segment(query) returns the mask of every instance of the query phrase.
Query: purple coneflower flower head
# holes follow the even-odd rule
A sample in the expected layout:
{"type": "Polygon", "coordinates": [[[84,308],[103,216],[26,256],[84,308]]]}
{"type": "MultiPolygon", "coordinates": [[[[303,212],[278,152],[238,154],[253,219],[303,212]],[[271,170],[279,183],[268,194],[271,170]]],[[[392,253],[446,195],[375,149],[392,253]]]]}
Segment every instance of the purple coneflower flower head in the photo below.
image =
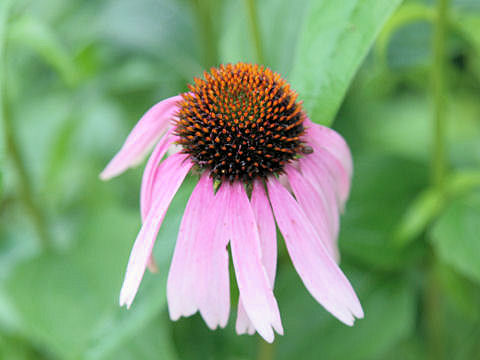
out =
{"type": "Polygon", "coordinates": [[[199,180],[188,201],[181,223],[167,283],[168,312],[173,320],[199,312],[210,328],[225,327],[230,313],[229,246],[239,290],[236,330],[239,334],[258,332],[268,343],[274,340],[274,331],[283,334],[279,308],[273,292],[277,258],[277,225],[284,239],[293,264],[305,286],[314,298],[343,323],[353,325],[354,319],[364,317],[361,305],[351,285],[337,264],[339,257],[337,243],[340,213],[349,194],[352,164],[349,148],[341,136],[329,128],[315,124],[308,119],[295,93],[279,75],[266,68],[244,63],[213,68],[200,79],[195,79],[188,92],[162,101],[148,111],[131,132],[122,148],[101,174],[101,179],[108,179],[137,164],[155,144],[142,179],[140,204],[143,224],[132,249],[120,295],[120,305],[131,306],[146,268],[153,266],[152,249],[166,212],[174,196],[188,173],[193,171],[199,175],[199,180]],[[178,151],[166,157],[168,149],[173,147],[178,151]]]}

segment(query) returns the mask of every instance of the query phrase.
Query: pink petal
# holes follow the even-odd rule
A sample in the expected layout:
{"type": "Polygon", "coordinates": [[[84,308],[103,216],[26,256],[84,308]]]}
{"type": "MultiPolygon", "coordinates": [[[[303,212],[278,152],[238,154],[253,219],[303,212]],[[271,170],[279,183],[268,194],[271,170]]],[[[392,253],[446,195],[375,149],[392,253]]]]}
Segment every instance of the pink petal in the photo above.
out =
{"type": "Polygon", "coordinates": [[[243,304],[250,320],[259,334],[268,342],[272,342],[274,338],[272,327],[281,329],[280,317],[277,303],[274,296],[268,276],[262,262],[260,241],[254,214],[242,183],[237,182],[232,185],[225,184],[226,190],[232,192],[230,207],[226,208],[227,214],[227,220],[230,225],[231,248],[233,261],[238,285],[243,304]]]}
{"type": "Polygon", "coordinates": [[[170,121],[177,111],[177,104],[183,98],[179,95],[163,100],[155,105],[145,113],[130,133],[127,138],[121,149],[110,162],[100,175],[101,180],[106,180],[116,176],[123,172],[127,169],[136,165],[143,160],[144,156],[150,149],[161,135],[168,127],[170,121]]]}
{"type": "Polygon", "coordinates": [[[157,194],[151,210],[144,222],[133,247],[129,260],[123,285],[120,294],[120,306],[126,305],[129,308],[134,299],[152,252],[153,246],[160,227],[166,212],[175,194],[192,166],[186,155],[180,154],[175,154],[168,158],[161,164],[158,181],[165,185],[161,189],[157,194]]]}
{"type": "Polygon", "coordinates": [[[241,299],[239,296],[239,300],[237,314],[237,318],[235,327],[237,334],[241,335],[244,334],[253,335],[255,332],[255,328],[254,326],[248,317],[247,312],[246,314],[245,308],[241,299]]]}
{"type": "Polygon", "coordinates": [[[312,154],[305,155],[306,158],[311,158],[314,162],[324,164],[334,178],[337,186],[338,195],[342,206],[348,198],[350,190],[350,181],[353,167],[350,152],[348,147],[342,138],[334,130],[309,122],[306,123],[311,125],[306,129],[305,138],[307,142],[314,150],[312,154]],[[339,146],[342,142],[345,146],[339,146]]]}
{"type": "Polygon", "coordinates": [[[286,173],[298,203],[315,229],[319,238],[325,246],[330,255],[333,258],[337,260],[339,258],[339,254],[335,239],[334,227],[330,212],[323,193],[316,191],[315,187],[308,181],[294,168],[290,166],[286,166],[286,173]]]}
{"type": "MultiPolygon", "coordinates": [[[[277,243],[275,223],[266,192],[262,181],[258,180],[254,182],[251,198],[251,204],[258,230],[260,241],[262,258],[261,259],[263,265],[267,273],[272,291],[273,290],[275,278],[277,258],[277,243]]],[[[238,311],[236,326],[237,333],[242,334],[244,333],[253,334],[255,330],[246,313],[241,298],[239,298],[238,311]]],[[[278,333],[283,334],[283,330],[280,319],[273,326],[278,333]],[[274,327],[279,323],[279,327],[274,327]]]]}
{"type": "Polygon", "coordinates": [[[195,257],[193,261],[197,264],[198,278],[196,298],[201,315],[210,328],[214,330],[217,326],[225,327],[228,320],[230,309],[230,293],[228,265],[229,261],[227,247],[229,239],[228,223],[226,217],[226,211],[230,206],[230,199],[231,195],[227,186],[221,186],[217,193],[211,202],[209,208],[204,208],[204,212],[202,222],[197,237],[198,241],[194,251],[195,257]]]}
{"type": "Polygon", "coordinates": [[[332,222],[334,238],[338,238],[340,210],[335,191],[335,184],[334,179],[324,165],[320,163],[316,163],[309,157],[302,157],[299,161],[301,172],[304,178],[312,184],[316,192],[320,193],[326,202],[326,205],[330,215],[330,219],[332,222]]]}
{"type": "Polygon", "coordinates": [[[276,179],[272,178],[267,183],[270,200],[276,220],[285,240],[289,254],[296,269],[304,284],[313,297],[335,316],[347,325],[352,325],[354,321],[353,315],[359,318],[363,317],[363,311],[357,297],[348,280],[335,262],[328,254],[313,226],[308,220],[304,212],[295,200],[289,193],[276,179]]]}
{"type": "Polygon", "coordinates": [[[165,155],[169,147],[175,140],[175,136],[173,136],[173,129],[169,129],[166,134],[162,137],[152,153],[148,161],[143,174],[140,195],[140,204],[142,220],[143,222],[146,218],[151,207],[153,196],[153,186],[159,170],[158,166],[160,162],[165,155]]]}
{"type": "Polygon", "coordinates": [[[214,196],[214,192],[212,179],[208,175],[204,174],[200,179],[191,196],[188,202],[181,222],[174,254],[170,268],[167,284],[167,297],[170,316],[172,320],[177,320],[182,316],[189,316],[195,313],[198,309],[196,298],[197,288],[200,283],[198,278],[198,273],[195,250],[201,246],[203,222],[205,215],[205,209],[209,209],[210,204],[214,196]]]}
{"type": "Polygon", "coordinates": [[[353,175],[353,163],[350,150],[346,142],[341,135],[332,129],[312,122],[309,118],[306,118],[305,123],[309,129],[306,131],[310,133],[312,138],[337,158],[345,169],[350,177],[353,175]]]}

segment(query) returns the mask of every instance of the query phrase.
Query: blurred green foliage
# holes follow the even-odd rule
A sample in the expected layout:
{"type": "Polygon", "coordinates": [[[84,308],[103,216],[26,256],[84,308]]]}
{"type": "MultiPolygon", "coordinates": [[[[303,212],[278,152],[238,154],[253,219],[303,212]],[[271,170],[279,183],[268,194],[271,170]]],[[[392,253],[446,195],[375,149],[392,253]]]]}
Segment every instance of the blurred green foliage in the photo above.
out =
{"type": "Polygon", "coordinates": [[[438,18],[435,1],[398,1],[260,0],[255,3],[258,17],[259,39],[253,34],[246,0],[107,0],[103,1],[71,0],[0,0],[0,45],[0,87],[2,126],[0,148],[0,359],[281,359],[479,359],[480,346],[480,3],[476,0],[452,0],[448,9],[444,77],[447,85],[445,101],[447,164],[448,174],[441,189],[431,183],[433,101],[432,96],[433,33],[438,18]],[[172,324],[166,313],[165,282],[180,219],[195,178],[186,181],[170,207],[154,251],[161,272],[146,275],[131,310],[119,309],[117,298],[129,252],[140,225],[138,198],[141,168],[133,170],[106,184],[97,177],[143,112],[159,100],[186,90],[186,84],[205,69],[225,62],[244,61],[257,62],[259,58],[293,84],[313,121],[335,126],[351,145],[355,163],[352,194],[343,217],[340,238],[342,266],[356,288],[366,314],[352,329],[338,322],[310,297],[295,273],[282,245],[276,290],[285,330],[270,349],[256,336],[236,336],[234,330],[234,313],[227,329],[211,332],[197,315],[172,324]],[[18,162],[11,153],[14,144],[25,172],[32,205],[25,202],[18,162]],[[39,226],[43,228],[50,244],[48,248],[39,239],[39,226]],[[35,222],[35,211],[42,215],[35,222]]]}

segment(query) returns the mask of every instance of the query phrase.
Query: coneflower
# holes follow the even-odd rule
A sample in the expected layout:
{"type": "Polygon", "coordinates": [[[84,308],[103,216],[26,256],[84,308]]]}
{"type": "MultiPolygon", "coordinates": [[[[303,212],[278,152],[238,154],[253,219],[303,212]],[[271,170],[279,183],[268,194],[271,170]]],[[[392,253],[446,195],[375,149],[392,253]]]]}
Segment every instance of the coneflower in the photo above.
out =
{"type": "Polygon", "coordinates": [[[225,327],[230,310],[229,267],[229,243],[240,295],[236,328],[237,332],[253,334],[256,330],[266,341],[273,342],[274,332],[283,333],[278,305],[273,292],[277,260],[276,223],[285,240],[287,249],[295,268],[311,295],[332,314],[347,325],[352,325],[355,317],[362,318],[363,312],[357,297],[349,282],[337,264],[338,256],[337,238],[340,212],[349,194],[352,163],[349,148],[341,136],[329,128],[315,124],[308,119],[295,93],[280,75],[262,66],[240,63],[213,68],[200,79],[195,79],[188,92],[162,101],[148,111],[131,132],[122,148],[101,174],[101,179],[109,179],[141,161],[150,148],[157,144],[146,166],[142,181],[140,204],[143,224],[132,249],[120,297],[120,304],[130,308],[147,266],[153,264],[152,249],[168,207],[187,174],[192,171],[199,175],[199,181],[189,199],[181,223],[167,284],[167,297],[170,316],[173,320],[199,312],[210,328],[225,327]],[[164,158],[169,148],[176,148],[177,152],[164,158]]]}

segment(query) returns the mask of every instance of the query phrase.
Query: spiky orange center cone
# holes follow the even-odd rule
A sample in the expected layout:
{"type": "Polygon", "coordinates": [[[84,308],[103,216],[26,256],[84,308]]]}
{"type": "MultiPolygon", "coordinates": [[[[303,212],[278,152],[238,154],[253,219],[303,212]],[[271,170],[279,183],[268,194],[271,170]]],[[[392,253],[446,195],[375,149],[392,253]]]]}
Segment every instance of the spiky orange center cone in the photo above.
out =
{"type": "Polygon", "coordinates": [[[205,72],[203,79],[194,78],[194,85],[189,85],[190,92],[183,95],[177,116],[176,133],[180,138],[178,142],[199,168],[208,170],[213,178],[220,180],[251,182],[254,178],[265,178],[270,175],[282,173],[285,165],[297,156],[303,147],[300,137],[304,131],[303,122],[305,117],[302,111],[301,102],[296,101],[297,95],[280,75],[262,66],[240,63],[210,69],[209,73],[205,72]]]}

